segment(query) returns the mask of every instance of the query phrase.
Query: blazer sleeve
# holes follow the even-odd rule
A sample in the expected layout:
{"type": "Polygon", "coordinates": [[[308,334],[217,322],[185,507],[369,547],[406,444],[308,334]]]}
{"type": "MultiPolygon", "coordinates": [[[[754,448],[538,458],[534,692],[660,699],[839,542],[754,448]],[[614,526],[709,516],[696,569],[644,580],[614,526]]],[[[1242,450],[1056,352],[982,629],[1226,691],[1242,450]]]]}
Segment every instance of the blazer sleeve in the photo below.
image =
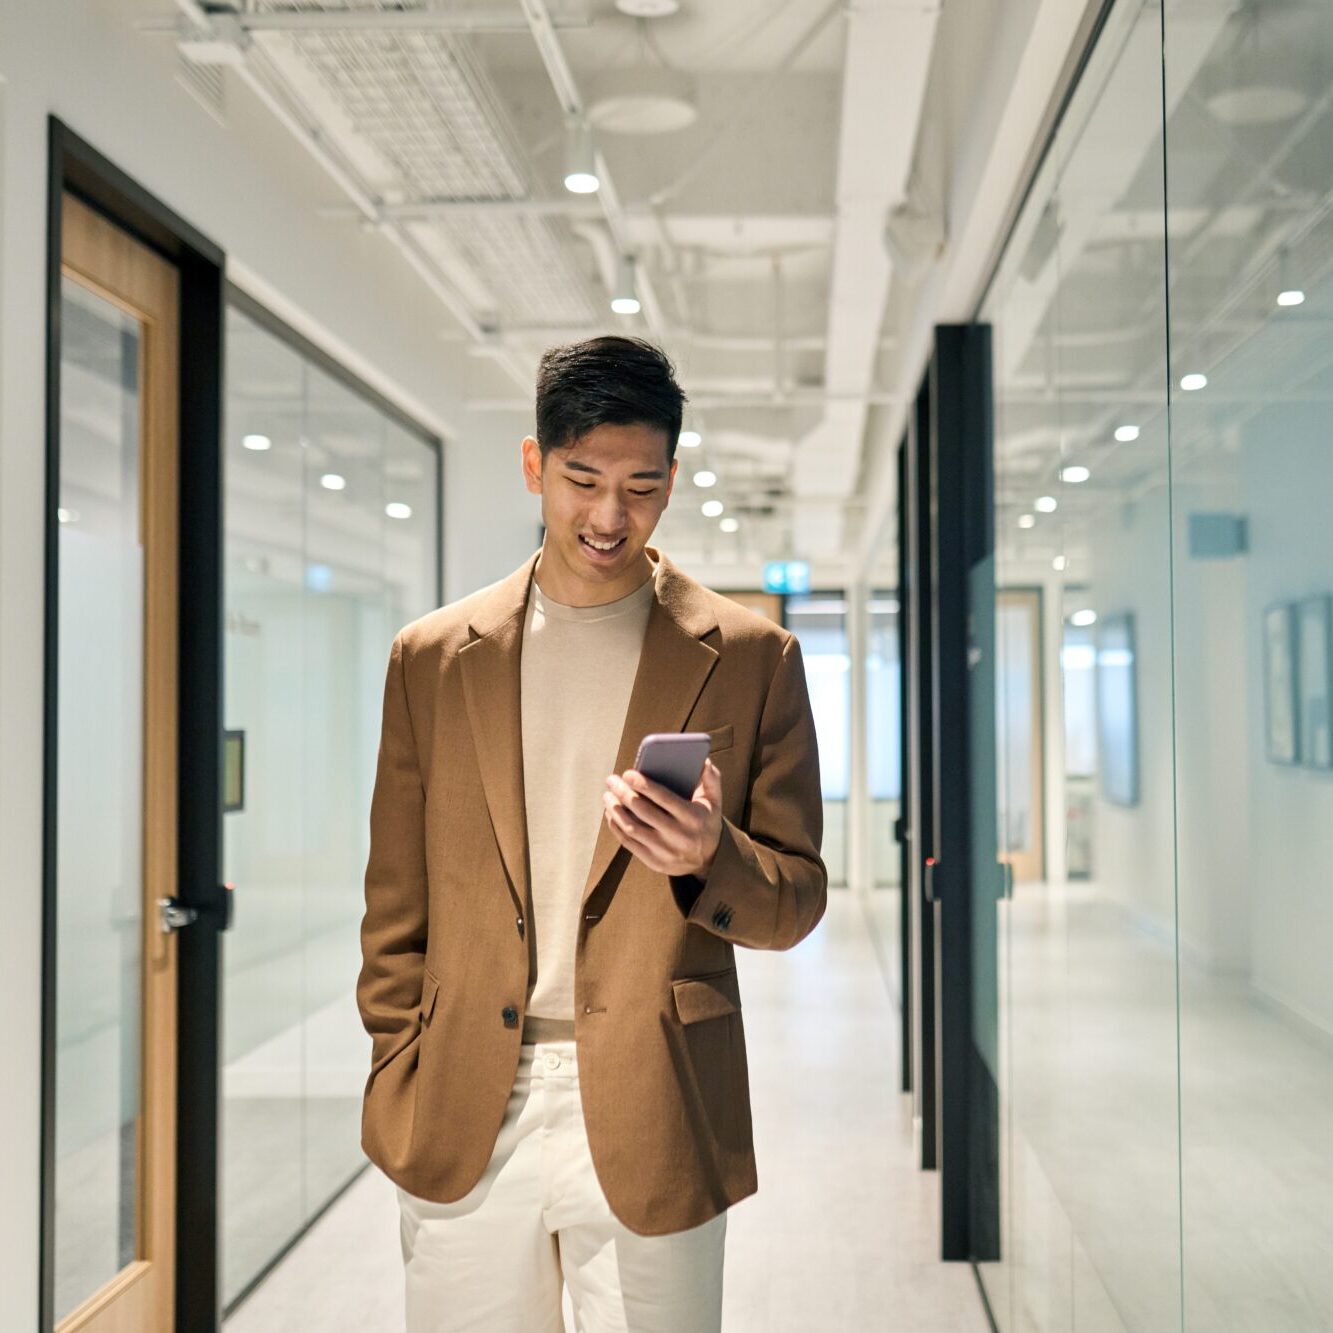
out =
{"type": "Polygon", "coordinates": [[[746,829],[724,816],[720,842],[707,878],[673,877],[674,896],[691,923],[742,946],[778,950],[791,948],[812,931],[827,908],[827,871],[820,855],[823,827],[823,807],[816,734],[798,639],[790,634],[767,690],[752,760],[746,829]]]}
{"type": "Polygon", "coordinates": [[[372,1075],[409,1044],[417,1029],[416,1017],[422,991],[427,931],[427,888],[424,831],[424,792],[407,699],[402,632],[392,642],[384,692],[381,735],[370,815],[370,845],[364,880],[365,908],[360,927],[362,962],[355,993],[362,1022],[372,1039],[372,1075]]]}

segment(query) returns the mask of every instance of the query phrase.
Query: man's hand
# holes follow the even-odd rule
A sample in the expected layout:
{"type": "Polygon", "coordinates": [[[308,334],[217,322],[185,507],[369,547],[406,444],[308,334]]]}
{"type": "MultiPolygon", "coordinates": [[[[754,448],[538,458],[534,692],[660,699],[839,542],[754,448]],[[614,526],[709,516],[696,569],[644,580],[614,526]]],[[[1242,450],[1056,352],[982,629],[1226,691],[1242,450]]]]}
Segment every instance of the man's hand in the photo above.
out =
{"type": "Polygon", "coordinates": [[[621,775],[608,775],[603,799],[606,819],[617,839],[651,869],[670,876],[692,875],[704,880],[710,871],[722,834],[722,794],[720,770],[707,758],[700,781],[689,802],[632,768],[621,775]]]}

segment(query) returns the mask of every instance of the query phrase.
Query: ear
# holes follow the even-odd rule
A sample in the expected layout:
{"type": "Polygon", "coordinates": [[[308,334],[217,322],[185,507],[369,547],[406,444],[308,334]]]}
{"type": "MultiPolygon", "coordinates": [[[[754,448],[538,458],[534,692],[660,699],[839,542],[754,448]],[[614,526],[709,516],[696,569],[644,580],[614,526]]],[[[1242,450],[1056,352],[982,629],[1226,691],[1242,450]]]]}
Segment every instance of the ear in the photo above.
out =
{"type": "Polygon", "coordinates": [[[521,449],[522,465],[526,488],[534,494],[540,494],[542,489],[542,475],[543,461],[539,445],[536,439],[530,435],[523,438],[521,449]]]}

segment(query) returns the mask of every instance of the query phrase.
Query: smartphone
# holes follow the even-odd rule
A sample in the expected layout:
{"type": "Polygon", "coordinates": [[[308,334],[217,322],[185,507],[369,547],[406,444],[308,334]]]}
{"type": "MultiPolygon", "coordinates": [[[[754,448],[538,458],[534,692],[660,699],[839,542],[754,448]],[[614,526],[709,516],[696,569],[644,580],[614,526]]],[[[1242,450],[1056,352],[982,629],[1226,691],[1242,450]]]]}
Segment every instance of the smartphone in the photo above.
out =
{"type": "Polygon", "coordinates": [[[691,798],[701,779],[705,761],[710,748],[709,732],[684,732],[680,733],[651,733],[642,738],[633,767],[646,777],[664,786],[686,800],[691,798]]]}

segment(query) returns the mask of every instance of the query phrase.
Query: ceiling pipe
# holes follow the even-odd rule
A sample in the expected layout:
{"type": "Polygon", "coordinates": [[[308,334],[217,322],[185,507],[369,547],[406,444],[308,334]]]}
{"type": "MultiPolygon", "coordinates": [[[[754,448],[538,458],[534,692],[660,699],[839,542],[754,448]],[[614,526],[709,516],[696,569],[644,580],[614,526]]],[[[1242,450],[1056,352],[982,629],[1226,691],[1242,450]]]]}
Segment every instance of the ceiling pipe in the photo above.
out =
{"type": "Polygon", "coordinates": [[[227,61],[249,88],[354,202],[360,213],[390,241],[465,330],[476,342],[493,344],[493,358],[521,389],[530,387],[530,372],[518,363],[510,349],[495,344],[490,330],[483,326],[464,299],[404,228],[381,215],[380,204],[352,166],[344,161],[320,130],[316,119],[268,68],[268,56],[245,35],[214,27],[215,16],[196,0],[175,0],[190,26],[199,37],[234,41],[234,56],[227,61]]]}
{"type": "Polygon", "coordinates": [[[860,475],[877,350],[889,290],[890,264],[882,239],[888,211],[906,196],[939,18],[938,2],[907,8],[892,0],[866,0],[847,10],[836,189],[836,208],[824,368],[828,411],[799,442],[792,473],[793,490],[812,499],[806,513],[798,514],[792,541],[799,555],[830,556],[843,550],[846,528],[840,504],[856,491],[860,475]],[[887,144],[883,125],[895,125],[887,144]]]}
{"type": "MultiPolygon", "coordinates": [[[[586,122],[586,108],[557,36],[546,0],[520,0],[532,36],[566,119],[581,124],[586,122]]],[[[635,253],[628,232],[626,213],[615,189],[607,163],[599,148],[595,148],[596,169],[600,184],[597,194],[615,247],[621,256],[635,253]]],[[[646,266],[638,267],[637,284],[643,317],[655,336],[660,337],[668,324],[646,266]]],[[[607,289],[608,299],[614,287],[614,269],[607,289]]]]}

